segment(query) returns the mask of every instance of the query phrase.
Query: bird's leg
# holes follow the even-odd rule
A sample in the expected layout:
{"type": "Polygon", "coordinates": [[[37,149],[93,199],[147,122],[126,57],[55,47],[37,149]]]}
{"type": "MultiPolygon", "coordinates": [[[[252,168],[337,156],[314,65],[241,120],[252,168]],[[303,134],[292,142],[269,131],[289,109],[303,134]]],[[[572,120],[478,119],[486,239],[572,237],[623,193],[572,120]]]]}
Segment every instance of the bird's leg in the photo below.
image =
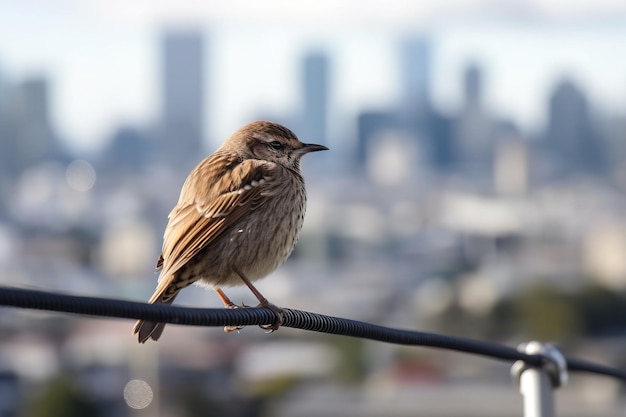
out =
{"type": "MultiPolygon", "coordinates": [[[[239,306],[238,306],[232,302],[220,288],[215,288],[215,290],[217,294],[220,298],[226,308],[239,308],[239,306]]],[[[230,332],[242,330],[243,326],[225,326],[224,329],[225,332],[230,332]]]]}
{"type": "Polygon", "coordinates": [[[238,308],[238,306],[230,300],[228,296],[219,288],[215,288],[215,290],[218,295],[226,308],[238,308]]]}
{"type": "Polygon", "coordinates": [[[252,292],[259,301],[259,306],[270,309],[274,313],[275,317],[275,321],[271,324],[267,325],[260,325],[261,328],[268,331],[270,333],[275,331],[283,324],[284,320],[284,314],[283,310],[279,307],[271,303],[261,294],[247,277],[241,272],[236,270],[235,271],[246,285],[252,292]]]}

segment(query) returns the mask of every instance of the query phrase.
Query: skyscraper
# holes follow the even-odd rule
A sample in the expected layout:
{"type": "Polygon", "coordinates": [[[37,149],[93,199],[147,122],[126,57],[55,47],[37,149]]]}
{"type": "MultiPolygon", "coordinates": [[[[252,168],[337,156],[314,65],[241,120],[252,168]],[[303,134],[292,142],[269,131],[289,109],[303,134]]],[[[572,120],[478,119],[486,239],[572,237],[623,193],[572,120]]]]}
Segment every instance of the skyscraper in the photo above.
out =
{"type": "Polygon", "coordinates": [[[428,110],[430,101],[431,73],[431,50],[429,41],[426,38],[420,37],[406,39],[402,44],[400,52],[401,68],[401,86],[403,91],[401,101],[402,110],[412,116],[422,114],[428,110]]]}
{"type": "Polygon", "coordinates": [[[203,122],[206,115],[204,97],[205,76],[204,53],[204,41],[202,36],[199,32],[189,31],[187,32],[169,32],[164,35],[162,46],[163,89],[162,96],[162,117],[163,125],[162,129],[161,152],[165,152],[168,161],[178,162],[190,159],[189,156],[201,153],[203,145],[203,122]]]}
{"type": "Polygon", "coordinates": [[[400,72],[401,92],[398,123],[403,126],[416,143],[416,147],[424,152],[424,162],[438,170],[446,170],[453,164],[455,153],[451,133],[451,124],[449,118],[439,113],[431,104],[432,62],[432,50],[431,41],[422,35],[405,39],[400,46],[400,72]]]}
{"type": "Polygon", "coordinates": [[[317,143],[326,143],[327,137],[328,97],[329,86],[328,65],[328,58],[326,54],[319,52],[314,52],[306,55],[303,62],[303,76],[302,80],[303,86],[303,117],[302,136],[308,140],[317,143]]]}
{"type": "Polygon", "coordinates": [[[483,77],[483,69],[477,64],[472,62],[465,67],[462,77],[462,86],[464,94],[464,101],[460,112],[454,120],[454,142],[458,158],[458,167],[465,173],[490,175],[492,165],[495,140],[495,121],[482,105],[483,77]]]}
{"type": "Polygon", "coordinates": [[[549,107],[548,126],[546,134],[548,144],[553,151],[555,157],[566,171],[598,171],[602,169],[603,153],[602,144],[593,128],[587,100],[582,91],[571,80],[563,80],[554,89],[549,100],[549,107]]]}
{"type": "Polygon", "coordinates": [[[42,162],[58,158],[61,153],[52,131],[49,115],[48,88],[48,81],[44,78],[33,78],[25,81],[16,88],[8,123],[13,126],[13,136],[5,139],[13,142],[13,163],[17,172],[36,165],[42,162]]]}

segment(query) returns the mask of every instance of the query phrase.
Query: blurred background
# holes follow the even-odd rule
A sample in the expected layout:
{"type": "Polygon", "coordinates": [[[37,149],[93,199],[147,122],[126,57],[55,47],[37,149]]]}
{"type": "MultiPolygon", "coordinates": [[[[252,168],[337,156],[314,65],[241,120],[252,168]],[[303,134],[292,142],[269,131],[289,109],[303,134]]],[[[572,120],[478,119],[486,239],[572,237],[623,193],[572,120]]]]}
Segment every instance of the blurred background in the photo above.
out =
{"type": "MultiPolygon", "coordinates": [[[[274,304],[393,326],[482,339],[513,345],[535,339],[557,343],[566,354],[625,368],[626,218],[626,4],[611,0],[319,1],[206,1],[31,0],[16,2],[0,0],[0,285],[146,301],[156,285],[155,263],[167,217],[187,173],[239,126],[260,118],[287,124],[303,141],[326,144],[332,151],[305,157],[304,167],[309,193],[309,209],[300,243],[288,262],[258,286],[274,304]]],[[[129,320],[102,320],[42,312],[0,309],[0,416],[417,416],[519,416],[523,400],[509,377],[509,365],[467,355],[422,348],[410,348],[288,329],[269,335],[254,326],[230,335],[220,329],[168,326],[160,342],[138,346],[129,320]]],[[[561,415],[624,416],[625,396],[619,384],[604,378],[577,376],[557,395],[557,409],[561,415]]],[[[179,306],[222,307],[214,293],[192,286],[177,299],[179,306]]],[[[237,287],[227,292],[236,303],[256,304],[249,291],[237,287]]]]}

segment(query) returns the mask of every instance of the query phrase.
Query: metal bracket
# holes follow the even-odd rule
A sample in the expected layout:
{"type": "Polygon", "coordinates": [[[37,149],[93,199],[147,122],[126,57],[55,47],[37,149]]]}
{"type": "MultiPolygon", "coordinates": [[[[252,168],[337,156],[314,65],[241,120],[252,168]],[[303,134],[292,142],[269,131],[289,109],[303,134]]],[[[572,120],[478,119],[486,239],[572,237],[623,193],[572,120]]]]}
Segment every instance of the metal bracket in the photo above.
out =
{"type": "MultiPolygon", "coordinates": [[[[549,343],[542,343],[534,341],[518,345],[518,351],[531,355],[541,355],[545,360],[541,368],[547,373],[554,388],[558,388],[566,385],[569,380],[567,366],[567,362],[564,356],[556,346],[549,343]]],[[[511,369],[511,375],[517,385],[519,385],[521,376],[524,371],[532,366],[521,360],[514,363],[511,369]]]]}
{"type": "Polygon", "coordinates": [[[566,359],[554,345],[534,341],[518,346],[518,350],[530,355],[539,355],[543,359],[540,365],[531,365],[522,360],[515,361],[511,369],[511,375],[517,384],[524,399],[524,417],[554,417],[554,401],[553,390],[566,384],[568,379],[567,364],[566,359]]]}

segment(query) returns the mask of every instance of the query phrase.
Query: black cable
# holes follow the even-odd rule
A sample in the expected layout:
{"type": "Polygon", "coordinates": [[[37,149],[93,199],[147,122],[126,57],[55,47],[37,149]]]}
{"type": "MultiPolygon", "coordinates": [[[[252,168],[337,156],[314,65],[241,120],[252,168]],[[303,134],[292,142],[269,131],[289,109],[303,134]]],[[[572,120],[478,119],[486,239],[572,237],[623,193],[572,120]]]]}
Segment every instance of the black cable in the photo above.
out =
{"type": "Polygon", "coordinates": [[[569,371],[574,371],[590,373],[612,377],[626,381],[626,371],[619,369],[597,364],[593,363],[587,361],[574,358],[566,358],[567,363],[569,371]]]}
{"type": "MultiPolygon", "coordinates": [[[[137,319],[184,325],[207,326],[242,326],[266,324],[273,322],[275,318],[274,314],[269,308],[212,309],[180,307],[92,297],[76,296],[34,290],[0,287],[0,305],[105,317],[137,319]]],[[[325,333],[362,338],[395,344],[428,346],[469,353],[506,361],[522,360],[529,366],[542,366],[546,360],[542,355],[530,355],[506,346],[466,338],[390,328],[363,322],[292,309],[284,309],[284,319],[283,326],[325,333]]],[[[568,370],[593,373],[617,378],[626,381],[626,371],[567,357],[568,370]]]]}

